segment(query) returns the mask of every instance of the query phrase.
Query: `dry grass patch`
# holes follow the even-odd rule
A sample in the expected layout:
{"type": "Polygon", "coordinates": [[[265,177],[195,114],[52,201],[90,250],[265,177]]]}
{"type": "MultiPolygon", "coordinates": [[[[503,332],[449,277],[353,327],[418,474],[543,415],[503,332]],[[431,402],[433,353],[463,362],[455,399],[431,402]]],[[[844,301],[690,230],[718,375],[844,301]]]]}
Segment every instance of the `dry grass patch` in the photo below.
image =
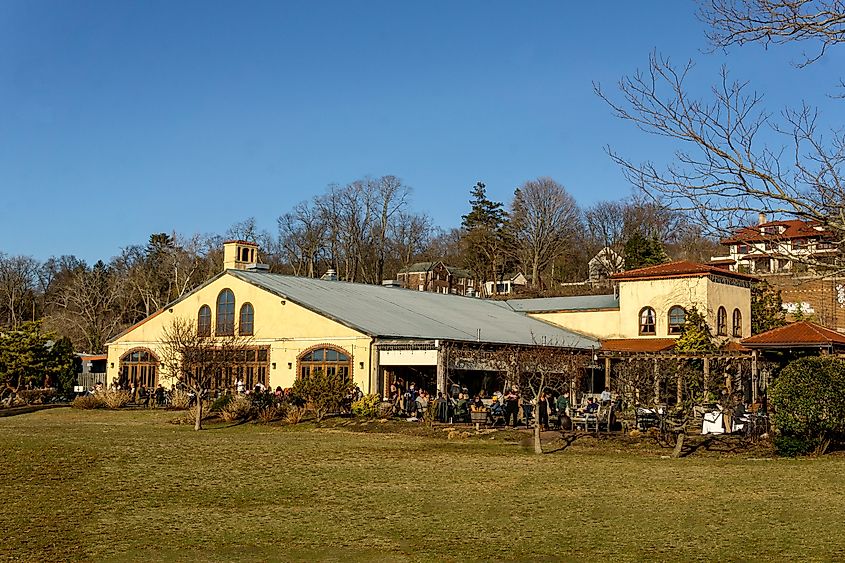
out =
{"type": "Polygon", "coordinates": [[[610,559],[619,560],[709,560],[817,558],[831,560],[845,557],[841,523],[845,517],[845,491],[841,486],[845,457],[834,456],[813,460],[750,461],[740,456],[664,460],[654,453],[612,452],[599,439],[542,457],[488,436],[450,441],[442,430],[427,435],[351,432],[340,426],[316,431],[310,425],[288,426],[213,424],[201,432],[168,423],[172,415],[163,411],[124,411],[55,409],[0,420],[0,517],[5,539],[0,543],[0,557],[36,560],[387,560],[402,561],[610,559]]]}

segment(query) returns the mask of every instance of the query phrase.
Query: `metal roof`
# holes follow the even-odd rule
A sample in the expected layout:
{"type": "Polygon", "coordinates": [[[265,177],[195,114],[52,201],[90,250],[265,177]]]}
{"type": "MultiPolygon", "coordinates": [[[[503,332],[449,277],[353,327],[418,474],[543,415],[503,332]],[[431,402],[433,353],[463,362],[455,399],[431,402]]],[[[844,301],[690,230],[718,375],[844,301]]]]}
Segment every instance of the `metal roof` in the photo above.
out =
{"type": "Polygon", "coordinates": [[[610,294],[608,295],[593,295],[545,298],[517,299],[508,300],[507,303],[514,311],[527,313],[532,312],[545,312],[589,310],[602,309],[619,309],[619,301],[616,295],[610,294]]]}
{"type": "Polygon", "coordinates": [[[540,344],[586,349],[600,347],[597,340],[529,317],[513,310],[506,303],[454,295],[424,292],[356,283],[315,279],[260,272],[229,270],[229,274],[290,301],[371,336],[401,338],[476,341],[481,328],[480,342],[529,345],[540,344]]]}

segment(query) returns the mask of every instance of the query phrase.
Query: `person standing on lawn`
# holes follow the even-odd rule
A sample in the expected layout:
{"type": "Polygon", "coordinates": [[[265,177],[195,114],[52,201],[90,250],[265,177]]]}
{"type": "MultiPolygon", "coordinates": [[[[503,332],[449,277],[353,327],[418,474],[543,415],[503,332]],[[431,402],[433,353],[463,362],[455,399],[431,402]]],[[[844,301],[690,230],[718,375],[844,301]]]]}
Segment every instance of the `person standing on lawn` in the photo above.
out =
{"type": "Polygon", "coordinates": [[[504,397],[505,407],[505,425],[507,426],[511,419],[511,417],[513,418],[512,425],[515,428],[517,424],[518,412],[518,407],[519,397],[513,388],[510,388],[506,393],[504,397]]]}

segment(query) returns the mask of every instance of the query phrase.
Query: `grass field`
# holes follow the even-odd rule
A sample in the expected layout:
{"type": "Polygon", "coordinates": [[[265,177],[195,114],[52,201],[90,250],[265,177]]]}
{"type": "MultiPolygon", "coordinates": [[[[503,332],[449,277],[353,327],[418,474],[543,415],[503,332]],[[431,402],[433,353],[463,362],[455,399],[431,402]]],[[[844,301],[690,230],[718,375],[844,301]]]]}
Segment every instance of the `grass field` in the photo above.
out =
{"type": "Polygon", "coordinates": [[[196,433],[188,426],[169,423],[177,414],[160,411],[80,411],[57,409],[0,419],[0,558],[30,560],[379,560],[383,561],[597,559],[730,560],[845,559],[845,456],[811,460],[751,460],[742,455],[662,459],[659,451],[576,444],[556,453],[536,457],[504,435],[458,440],[404,434],[252,425],[220,426],[196,433]]]}

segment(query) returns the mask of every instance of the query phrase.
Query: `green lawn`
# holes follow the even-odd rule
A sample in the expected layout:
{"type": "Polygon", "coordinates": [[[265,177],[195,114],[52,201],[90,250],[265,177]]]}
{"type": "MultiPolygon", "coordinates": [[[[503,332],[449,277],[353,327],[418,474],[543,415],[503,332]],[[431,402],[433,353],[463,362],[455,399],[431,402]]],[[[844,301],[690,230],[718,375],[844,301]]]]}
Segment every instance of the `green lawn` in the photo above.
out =
{"type": "Polygon", "coordinates": [[[564,451],[537,457],[505,436],[452,440],[419,435],[253,425],[219,426],[197,433],[188,426],[171,424],[174,412],[118,412],[57,409],[0,419],[0,557],[9,559],[214,560],[419,560],[666,559],[748,560],[802,558],[845,559],[845,456],[813,460],[751,460],[745,455],[661,459],[661,450],[575,444],[564,451]]]}

